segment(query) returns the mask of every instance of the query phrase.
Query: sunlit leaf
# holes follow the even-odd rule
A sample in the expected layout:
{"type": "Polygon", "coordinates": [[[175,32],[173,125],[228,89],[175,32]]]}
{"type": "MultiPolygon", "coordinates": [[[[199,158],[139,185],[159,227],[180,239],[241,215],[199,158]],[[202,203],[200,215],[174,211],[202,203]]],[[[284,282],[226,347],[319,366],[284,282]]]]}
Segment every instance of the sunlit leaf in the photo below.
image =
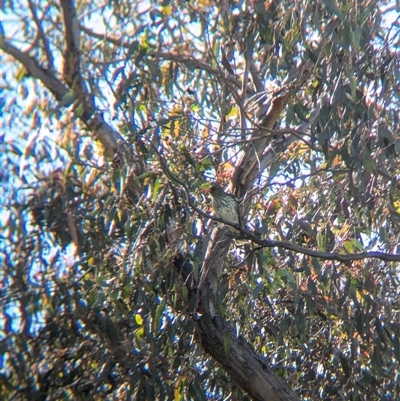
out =
{"type": "Polygon", "coordinates": [[[135,320],[136,324],[140,326],[143,325],[143,319],[141,315],[139,314],[135,314],[135,320]]]}

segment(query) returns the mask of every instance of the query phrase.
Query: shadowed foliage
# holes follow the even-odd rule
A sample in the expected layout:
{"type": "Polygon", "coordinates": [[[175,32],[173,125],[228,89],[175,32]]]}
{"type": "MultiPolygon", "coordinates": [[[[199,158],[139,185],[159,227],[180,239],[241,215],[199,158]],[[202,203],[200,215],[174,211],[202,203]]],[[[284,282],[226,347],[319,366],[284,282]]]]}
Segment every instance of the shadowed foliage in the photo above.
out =
{"type": "Polygon", "coordinates": [[[1,146],[1,301],[0,336],[1,341],[0,398],[12,400],[81,400],[124,399],[147,400],[395,400],[400,398],[400,130],[399,126],[400,92],[400,18],[393,3],[382,1],[229,1],[71,1],[4,1],[0,43],[4,92],[1,146]],[[215,181],[229,194],[225,199],[238,200],[241,222],[227,221],[205,190],[215,181]],[[241,242],[234,238],[240,230],[241,242]]]}

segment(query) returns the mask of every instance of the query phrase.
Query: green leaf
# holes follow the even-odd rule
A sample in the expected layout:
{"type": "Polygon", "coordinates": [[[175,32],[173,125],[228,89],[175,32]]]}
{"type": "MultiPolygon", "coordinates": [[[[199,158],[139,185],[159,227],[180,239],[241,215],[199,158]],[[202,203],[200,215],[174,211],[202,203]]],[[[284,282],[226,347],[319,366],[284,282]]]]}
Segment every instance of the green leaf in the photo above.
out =
{"type": "Polygon", "coordinates": [[[188,291],[186,285],[183,285],[181,288],[181,293],[182,299],[186,304],[188,301],[188,291]]]}
{"type": "Polygon", "coordinates": [[[345,15],[343,13],[338,7],[334,0],[323,0],[323,2],[327,8],[327,9],[333,13],[342,21],[345,19],[345,15]]]}
{"type": "Polygon", "coordinates": [[[351,99],[354,103],[356,101],[356,97],[357,83],[354,77],[353,73],[346,68],[345,71],[346,74],[349,79],[351,94],[351,99]]]}
{"type": "Polygon", "coordinates": [[[154,327],[155,335],[159,330],[160,324],[160,320],[165,308],[165,300],[164,298],[158,306],[157,306],[155,315],[154,320],[154,327]]]}
{"type": "Polygon", "coordinates": [[[302,121],[308,122],[309,121],[307,117],[304,113],[309,111],[301,105],[300,104],[296,104],[294,107],[294,111],[296,114],[300,119],[302,121]]]}
{"type": "Polygon", "coordinates": [[[349,253],[353,253],[354,249],[352,241],[345,241],[344,246],[345,250],[349,253]]]}
{"type": "Polygon", "coordinates": [[[258,284],[258,286],[257,284],[253,290],[253,297],[255,300],[263,289],[264,287],[262,284],[258,284]]]}
{"type": "Polygon", "coordinates": [[[351,371],[349,364],[345,356],[341,353],[340,354],[340,360],[343,371],[346,378],[347,379],[350,377],[351,371]]]}
{"type": "Polygon", "coordinates": [[[353,32],[353,45],[356,50],[358,49],[359,51],[360,47],[360,44],[362,32],[362,30],[358,25],[355,30],[353,32]]]}
{"type": "Polygon", "coordinates": [[[363,251],[363,247],[359,240],[355,239],[352,239],[352,241],[353,249],[357,249],[356,250],[361,252],[363,251]]]}
{"type": "Polygon", "coordinates": [[[225,356],[228,357],[229,352],[231,345],[230,333],[229,332],[225,332],[224,335],[224,344],[225,356]]]}
{"type": "Polygon", "coordinates": [[[103,305],[104,305],[105,299],[105,294],[103,293],[97,292],[95,295],[95,299],[93,304],[92,307],[94,308],[99,307],[103,305]]]}
{"type": "Polygon", "coordinates": [[[307,286],[308,290],[312,295],[316,295],[318,292],[317,288],[313,280],[309,277],[308,280],[307,286]]]}
{"type": "Polygon", "coordinates": [[[29,71],[23,66],[21,66],[17,71],[16,76],[15,78],[17,82],[20,82],[25,78],[29,76],[29,71]]]}
{"type": "Polygon", "coordinates": [[[160,183],[159,177],[157,177],[153,187],[152,203],[154,203],[156,201],[157,197],[159,191],[160,183]]]}
{"type": "Polygon", "coordinates": [[[79,102],[79,104],[75,107],[74,112],[75,116],[79,118],[80,117],[82,117],[84,112],[85,112],[85,106],[83,102],[79,102]]]}
{"type": "Polygon", "coordinates": [[[135,321],[138,326],[142,326],[143,324],[143,319],[141,315],[139,314],[135,314],[135,321]]]}
{"type": "Polygon", "coordinates": [[[322,269],[321,271],[321,266],[319,261],[318,258],[313,257],[312,260],[312,265],[315,271],[318,275],[319,279],[321,277],[322,269]]]}
{"type": "Polygon", "coordinates": [[[390,338],[391,338],[391,342],[392,340],[394,354],[398,362],[400,363],[400,343],[399,338],[396,333],[393,333],[390,338]]]}
{"type": "Polygon", "coordinates": [[[69,105],[73,104],[76,99],[76,95],[74,91],[73,90],[69,90],[62,98],[59,102],[59,105],[66,107],[71,106],[69,105]]]}

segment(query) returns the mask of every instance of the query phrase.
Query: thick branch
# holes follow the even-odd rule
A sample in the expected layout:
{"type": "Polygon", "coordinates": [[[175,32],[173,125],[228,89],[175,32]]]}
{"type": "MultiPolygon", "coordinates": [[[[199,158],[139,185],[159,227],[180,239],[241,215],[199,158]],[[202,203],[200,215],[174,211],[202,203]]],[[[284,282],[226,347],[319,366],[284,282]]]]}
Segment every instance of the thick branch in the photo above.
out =
{"type": "MultiPolygon", "coordinates": [[[[69,106],[76,100],[67,87],[51,73],[40,66],[36,60],[23,52],[5,40],[2,34],[0,40],[0,48],[20,62],[30,72],[32,76],[40,80],[44,85],[54,96],[57,100],[62,101],[64,106],[69,106]]],[[[91,131],[95,133],[111,155],[114,153],[123,139],[114,129],[105,122],[101,116],[94,114],[94,110],[87,105],[80,118],[91,131]]]]}
{"type": "Polygon", "coordinates": [[[80,42],[79,27],[74,2],[69,0],[61,0],[61,4],[63,12],[66,42],[66,49],[64,55],[64,77],[67,83],[72,88],[75,80],[79,85],[79,89],[84,92],[86,92],[83,87],[79,68],[80,66],[80,59],[79,55],[80,51],[80,42]]]}
{"type": "MultiPolygon", "coordinates": [[[[18,49],[8,42],[7,42],[2,35],[0,38],[0,48],[20,62],[30,72],[33,77],[37,78],[49,89],[56,99],[60,101],[66,96],[68,92],[68,88],[64,85],[48,71],[42,68],[37,61],[18,49]]],[[[65,105],[68,106],[73,103],[73,98],[70,103],[65,105]]]]}
{"type": "MultiPolygon", "coordinates": [[[[207,250],[201,268],[201,275],[197,290],[197,308],[200,317],[197,321],[197,331],[203,349],[219,363],[239,386],[250,395],[253,400],[266,401],[285,401],[299,400],[296,394],[271,371],[266,363],[244,339],[230,333],[219,312],[219,304],[218,293],[221,274],[229,247],[230,239],[225,235],[226,229],[213,230],[212,240],[208,244],[207,250]],[[227,340],[230,346],[227,347],[227,340]]],[[[196,208],[186,187],[169,169],[162,156],[158,153],[157,148],[153,146],[154,150],[158,155],[164,172],[171,180],[176,182],[184,188],[188,201],[192,208],[202,214],[204,213],[196,208]]],[[[264,143],[261,149],[260,155],[264,149],[266,140],[259,140],[264,143]]],[[[191,288],[189,286],[189,293],[195,294],[191,288]]],[[[272,128],[272,124],[267,128],[272,128]]]]}
{"type": "Polygon", "coordinates": [[[188,292],[193,297],[197,296],[198,303],[197,314],[195,319],[197,335],[204,351],[210,355],[253,400],[260,401],[298,401],[299,397],[271,370],[265,361],[242,336],[237,336],[228,326],[220,315],[218,299],[218,288],[220,271],[222,271],[226,254],[230,240],[225,235],[226,228],[214,230],[212,239],[202,269],[201,279],[195,291],[192,287],[192,281],[188,279],[193,273],[192,266],[189,270],[184,266],[185,257],[181,258],[181,263],[178,268],[188,286],[188,292]]]}
{"type": "Polygon", "coordinates": [[[221,317],[217,316],[212,319],[209,315],[202,315],[196,322],[197,331],[200,337],[201,344],[204,350],[210,355],[224,368],[234,381],[256,401],[298,401],[301,399],[297,395],[274,374],[267,364],[241,336],[239,337],[229,331],[221,317]],[[229,347],[226,346],[228,340],[229,347]]]}
{"type": "MultiPolygon", "coordinates": [[[[240,197],[248,191],[257,176],[262,173],[258,164],[261,157],[270,138],[264,138],[266,139],[254,141],[244,149],[242,158],[238,162],[232,181],[236,196],[240,197]]],[[[288,94],[284,94],[276,97],[272,100],[270,109],[262,121],[260,125],[266,128],[272,129],[275,123],[278,119],[284,107],[288,98],[288,94]]]]}

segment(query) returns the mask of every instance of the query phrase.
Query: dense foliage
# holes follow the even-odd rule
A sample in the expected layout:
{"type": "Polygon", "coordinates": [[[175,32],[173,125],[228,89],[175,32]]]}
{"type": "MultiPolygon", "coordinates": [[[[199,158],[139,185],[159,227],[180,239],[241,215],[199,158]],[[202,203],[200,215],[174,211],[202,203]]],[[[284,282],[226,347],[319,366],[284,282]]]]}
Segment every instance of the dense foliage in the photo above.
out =
{"type": "Polygon", "coordinates": [[[385,1],[243,1],[216,0],[144,2],[134,1],[16,1],[4,1],[1,34],[3,81],[5,89],[1,157],[1,340],[0,391],[3,399],[51,400],[56,399],[220,400],[256,398],[232,372],[228,360],[235,343],[244,339],[298,397],[307,400],[394,400],[400,398],[400,18],[392,4],[385,1]],[[219,223],[210,219],[210,200],[202,189],[215,179],[242,200],[240,208],[254,239],[246,242],[231,239],[219,223]],[[215,356],[205,340],[201,320],[205,315],[224,321],[223,356],[215,356]],[[202,292],[209,282],[218,284],[214,302],[207,303],[202,292]]]}

